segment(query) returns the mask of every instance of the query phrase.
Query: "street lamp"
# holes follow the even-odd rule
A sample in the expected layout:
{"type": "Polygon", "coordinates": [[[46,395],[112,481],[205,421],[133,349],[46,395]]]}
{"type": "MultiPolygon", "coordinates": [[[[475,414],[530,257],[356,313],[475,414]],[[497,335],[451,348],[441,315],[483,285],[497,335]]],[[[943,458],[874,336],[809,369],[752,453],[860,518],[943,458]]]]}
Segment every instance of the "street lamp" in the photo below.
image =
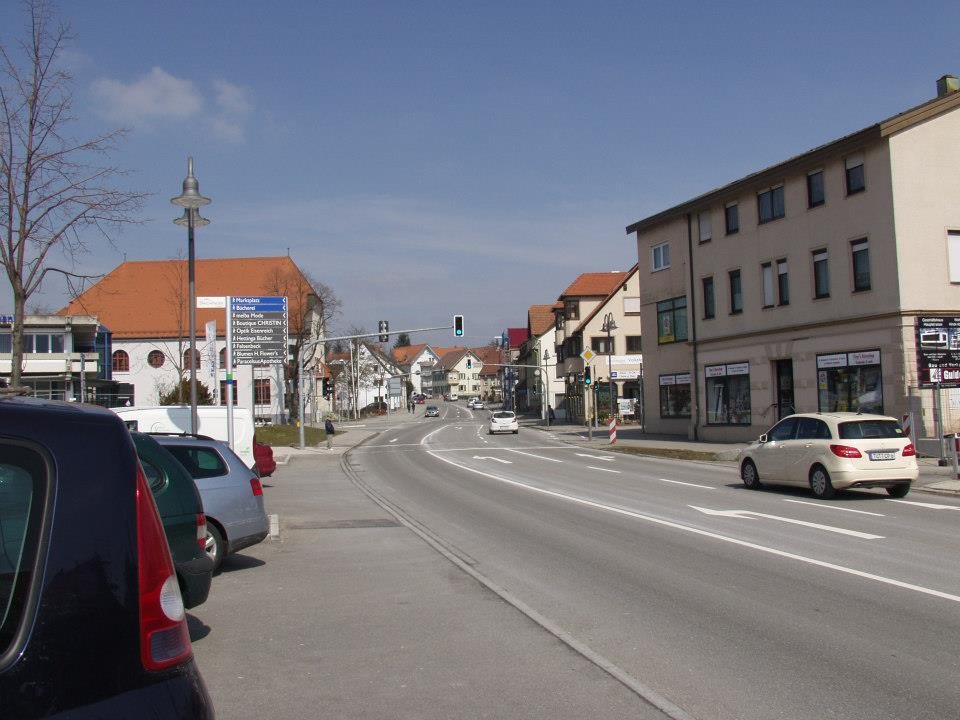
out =
{"type": "Polygon", "coordinates": [[[615,382],[612,375],[612,356],[613,352],[611,336],[611,331],[619,328],[614,320],[612,312],[605,315],[603,324],[601,330],[606,332],[607,336],[608,372],[610,403],[610,416],[611,422],[616,416],[614,391],[615,393],[615,382]]]}
{"type": "Polygon", "coordinates": [[[541,370],[542,398],[542,410],[548,429],[550,425],[549,385],[549,380],[547,372],[548,362],[551,358],[548,349],[544,349],[542,358],[543,362],[543,366],[541,370]]]}
{"type": "MultiPolygon", "coordinates": [[[[189,298],[190,374],[191,433],[196,434],[198,425],[197,410],[196,364],[196,306],[194,228],[208,225],[210,221],[200,216],[199,208],[210,203],[210,199],[200,195],[198,181],[193,174],[193,158],[188,156],[188,171],[182,185],[182,193],[178,196],[170,199],[173,204],[184,208],[183,216],[174,220],[175,224],[188,227],[188,270],[189,298]]],[[[230,392],[232,388],[228,387],[226,392],[230,392]]]]}

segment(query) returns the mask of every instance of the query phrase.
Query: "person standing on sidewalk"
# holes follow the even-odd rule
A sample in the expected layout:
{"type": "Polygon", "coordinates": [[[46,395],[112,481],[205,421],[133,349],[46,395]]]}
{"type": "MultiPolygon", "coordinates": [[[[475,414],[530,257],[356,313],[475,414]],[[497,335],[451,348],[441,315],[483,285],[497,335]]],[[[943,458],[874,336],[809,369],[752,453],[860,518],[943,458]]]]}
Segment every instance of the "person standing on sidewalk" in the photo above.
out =
{"type": "Polygon", "coordinates": [[[331,418],[327,417],[325,421],[324,426],[326,437],[326,446],[328,450],[332,448],[333,437],[335,434],[335,428],[331,418]]]}

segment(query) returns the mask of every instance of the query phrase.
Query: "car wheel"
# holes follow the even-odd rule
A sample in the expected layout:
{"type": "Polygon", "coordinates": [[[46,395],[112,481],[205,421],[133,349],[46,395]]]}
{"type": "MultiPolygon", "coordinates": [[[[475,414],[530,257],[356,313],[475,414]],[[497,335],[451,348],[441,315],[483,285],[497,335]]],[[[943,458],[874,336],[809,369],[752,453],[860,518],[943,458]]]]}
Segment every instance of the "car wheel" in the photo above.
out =
{"type": "Polygon", "coordinates": [[[898,498],[902,498],[906,496],[910,489],[911,485],[909,482],[885,488],[887,492],[891,497],[898,498]]]}
{"type": "Polygon", "coordinates": [[[823,499],[829,499],[835,496],[836,492],[832,484],[829,474],[826,469],[819,465],[815,465],[810,472],[809,480],[810,486],[814,496],[823,499]]]}
{"type": "Polygon", "coordinates": [[[512,430],[513,434],[518,434],[519,431],[518,430],[514,430],[513,432],[512,430]]]}
{"type": "Polygon", "coordinates": [[[490,435],[494,435],[494,431],[492,430],[488,430],[488,434],[490,435]]]}
{"type": "Polygon", "coordinates": [[[748,459],[744,461],[741,467],[741,478],[745,487],[754,490],[760,489],[761,485],[756,467],[752,460],[748,459]]]}
{"type": "Polygon", "coordinates": [[[205,541],[205,551],[207,555],[213,563],[213,571],[216,572],[220,567],[223,561],[226,551],[226,546],[222,535],[218,528],[207,519],[206,527],[207,529],[205,541]]]}

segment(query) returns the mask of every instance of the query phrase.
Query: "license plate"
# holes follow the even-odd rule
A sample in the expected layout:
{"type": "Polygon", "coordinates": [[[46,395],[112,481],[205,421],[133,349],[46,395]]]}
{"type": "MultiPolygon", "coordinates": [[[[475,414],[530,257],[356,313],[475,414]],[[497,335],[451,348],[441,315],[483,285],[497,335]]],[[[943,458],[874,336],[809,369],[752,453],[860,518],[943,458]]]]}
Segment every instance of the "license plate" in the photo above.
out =
{"type": "Polygon", "coordinates": [[[896,453],[892,452],[874,452],[869,454],[870,460],[875,461],[888,461],[896,459],[896,453]]]}

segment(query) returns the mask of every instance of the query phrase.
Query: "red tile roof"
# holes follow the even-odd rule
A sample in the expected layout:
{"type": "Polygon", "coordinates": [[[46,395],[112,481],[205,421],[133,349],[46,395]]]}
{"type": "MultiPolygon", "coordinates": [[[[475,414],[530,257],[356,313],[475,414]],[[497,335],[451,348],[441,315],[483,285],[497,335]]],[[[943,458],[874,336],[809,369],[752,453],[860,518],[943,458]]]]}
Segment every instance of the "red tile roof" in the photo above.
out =
{"type": "Polygon", "coordinates": [[[500,362],[501,353],[498,347],[491,345],[486,345],[470,349],[485,365],[488,363],[496,363],[500,362]]]}
{"type": "Polygon", "coordinates": [[[400,347],[392,349],[392,355],[395,361],[401,365],[408,365],[413,362],[416,358],[427,346],[427,344],[420,344],[400,347]]]}
{"type": "Polygon", "coordinates": [[[559,297],[605,297],[623,283],[629,273],[622,271],[612,271],[610,272],[600,272],[582,273],[559,297]]]}
{"type": "Polygon", "coordinates": [[[555,318],[553,306],[549,305],[532,305],[528,311],[528,328],[532,336],[539,336],[550,330],[555,325],[555,318]]]}
{"type": "Polygon", "coordinates": [[[529,333],[527,327],[521,328],[508,328],[507,330],[509,346],[511,349],[521,347],[519,346],[529,338],[529,333]]]}
{"type": "MultiPolygon", "coordinates": [[[[186,260],[129,261],[121,264],[96,284],[59,311],[60,315],[87,314],[96,315],[101,323],[111,330],[115,338],[168,338],[185,337],[188,333],[188,269],[186,260]]],[[[197,259],[195,267],[196,296],[258,296],[287,295],[291,334],[295,331],[296,319],[302,317],[302,307],[315,292],[304,275],[289,256],[273,257],[212,259],[197,259]]],[[[225,309],[203,309],[196,311],[197,334],[202,336],[205,323],[210,320],[216,320],[218,335],[225,335],[225,309]]]]}

